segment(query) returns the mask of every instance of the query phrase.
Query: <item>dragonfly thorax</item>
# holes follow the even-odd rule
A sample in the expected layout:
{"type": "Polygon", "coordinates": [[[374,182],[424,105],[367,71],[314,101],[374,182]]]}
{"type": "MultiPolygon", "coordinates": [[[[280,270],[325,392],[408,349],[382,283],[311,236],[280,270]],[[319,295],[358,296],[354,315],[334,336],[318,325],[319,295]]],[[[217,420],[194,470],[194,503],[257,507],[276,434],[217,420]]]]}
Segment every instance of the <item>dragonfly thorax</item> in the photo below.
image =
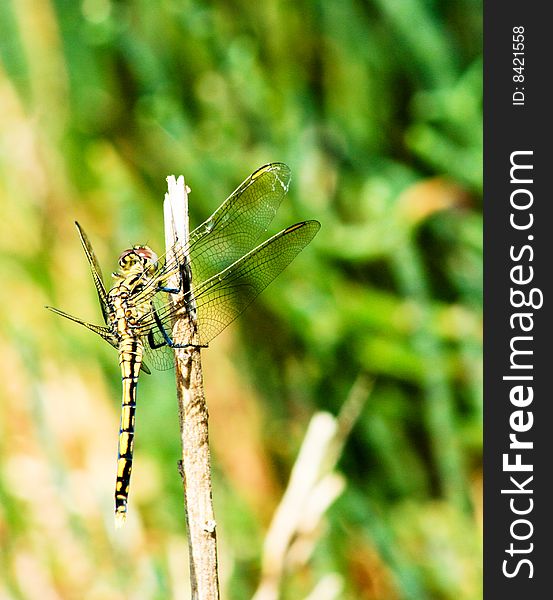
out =
{"type": "Polygon", "coordinates": [[[129,337],[135,338],[136,334],[130,329],[136,327],[137,321],[151,311],[151,298],[153,294],[152,288],[147,296],[141,299],[141,292],[152,282],[158,268],[158,255],[147,246],[135,246],[124,251],[119,258],[119,271],[112,274],[116,284],[107,293],[107,323],[118,342],[129,337]]]}

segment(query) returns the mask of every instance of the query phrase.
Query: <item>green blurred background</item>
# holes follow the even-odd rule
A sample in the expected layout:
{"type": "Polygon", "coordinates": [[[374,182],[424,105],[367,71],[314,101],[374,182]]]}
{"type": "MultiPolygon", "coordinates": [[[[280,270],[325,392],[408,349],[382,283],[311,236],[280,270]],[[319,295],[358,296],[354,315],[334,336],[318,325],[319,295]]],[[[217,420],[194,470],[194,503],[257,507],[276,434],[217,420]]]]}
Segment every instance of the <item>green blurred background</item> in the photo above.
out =
{"type": "Polygon", "coordinates": [[[250,599],[259,584],[263,541],[273,513],[282,496],[311,416],[321,409],[337,415],[357,380],[367,374],[375,383],[337,464],[346,486],[318,524],[305,559],[290,558],[280,589],[283,599],[475,599],[481,597],[481,484],[482,408],[481,353],[482,262],[481,2],[470,0],[215,1],[3,0],[0,4],[0,319],[0,598],[65,599],[188,598],[188,565],[180,480],[175,466],[180,450],[173,373],[141,377],[129,522],[121,532],[113,529],[113,496],[120,390],[116,352],[96,336],[45,311],[50,303],[92,322],[102,322],[94,290],[73,223],[77,218],[90,237],[106,274],[112,271],[121,250],[137,242],[163,247],[162,202],[168,174],[184,174],[191,189],[191,223],[198,224],[250,173],[265,162],[284,161],[293,169],[292,185],[270,232],[299,220],[317,218],[323,226],[316,239],[256,302],[203,353],[210,423],[222,598],[250,599]]]}

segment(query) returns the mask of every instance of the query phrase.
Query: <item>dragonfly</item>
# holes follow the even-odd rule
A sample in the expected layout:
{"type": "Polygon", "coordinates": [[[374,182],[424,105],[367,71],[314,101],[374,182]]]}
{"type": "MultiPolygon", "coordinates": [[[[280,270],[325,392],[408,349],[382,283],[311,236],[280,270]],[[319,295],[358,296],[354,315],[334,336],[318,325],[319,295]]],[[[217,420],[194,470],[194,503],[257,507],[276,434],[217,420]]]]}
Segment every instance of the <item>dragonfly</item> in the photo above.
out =
{"type": "Polygon", "coordinates": [[[118,261],[118,270],[112,274],[113,284],[109,291],[105,286],[101,268],[89,239],[80,225],[75,222],[83,249],[89,265],[103,316],[105,325],[94,325],[51,306],[45,307],[57,314],[82,325],[100,336],[118,350],[122,381],[122,403],[118,442],[117,470],[115,492],[115,520],[118,527],[126,520],[133,457],[137,386],[140,372],[151,373],[148,363],[161,370],[174,367],[174,349],[193,346],[204,347],[245,310],[258,294],[276,278],[312,240],[321,227],[317,220],[301,221],[260,242],[289,188],[291,171],[287,165],[277,162],[262,166],[246,179],[219,207],[207,220],[192,231],[186,244],[177,241],[162,258],[146,245],[136,245],[122,252],[118,261]],[[194,321],[196,333],[191,343],[176,343],[172,337],[173,327],[183,313],[194,321]]]}

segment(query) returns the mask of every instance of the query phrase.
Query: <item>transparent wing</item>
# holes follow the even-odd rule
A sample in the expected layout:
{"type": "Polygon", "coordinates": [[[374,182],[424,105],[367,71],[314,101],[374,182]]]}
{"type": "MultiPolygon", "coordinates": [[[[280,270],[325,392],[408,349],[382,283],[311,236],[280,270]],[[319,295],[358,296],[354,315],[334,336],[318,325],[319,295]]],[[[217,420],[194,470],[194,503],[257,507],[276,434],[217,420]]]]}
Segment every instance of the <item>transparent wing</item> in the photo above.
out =
{"type": "Polygon", "coordinates": [[[56,308],[49,306],[44,307],[51,311],[72,321],[82,325],[88,329],[99,335],[109,343],[116,348],[119,346],[116,339],[109,329],[106,327],[96,325],[86,322],[79,318],[69,314],[56,308]]]}
{"type": "MultiPolygon", "coordinates": [[[[253,250],[219,273],[194,287],[194,302],[197,312],[198,340],[201,345],[206,345],[239,315],[271,281],[281,273],[313,238],[321,227],[317,221],[308,221],[296,224],[280,232],[253,250]]],[[[183,307],[174,305],[170,302],[161,302],[156,305],[157,321],[152,311],[142,317],[137,324],[138,331],[147,336],[152,330],[159,329],[159,323],[170,335],[176,315],[183,307]]],[[[186,308],[186,298],[184,302],[186,308]]]]}
{"type": "Polygon", "coordinates": [[[166,345],[154,349],[148,345],[147,340],[144,340],[144,351],[147,365],[151,366],[160,371],[172,369],[175,365],[175,357],[174,350],[170,347],[166,345]]]}
{"type": "MultiPolygon", "coordinates": [[[[142,335],[142,340],[146,358],[149,365],[153,365],[158,370],[167,370],[173,368],[175,359],[173,349],[166,344],[166,341],[157,323],[156,326],[150,328],[147,333],[142,335]]],[[[171,295],[164,292],[158,292],[151,300],[151,307],[158,312],[163,310],[172,303],[171,295]]],[[[171,335],[171,330],[169,330],[167,335],[171,335]]]]}
{"type": "Polygon", "coordinates": [[[170,275],[178,270],[179,265],[183,263],[188,253],[190,257],[193,282],[202,282],[222,271],[256,246],[272,220],[288,188],[290,180],[290,168],[283,163],[272,163],[262,167],[249,176],[206,221],[190,233],[190,238],[188,248],[176,243],[155,279],[146,282],[141,293],[136,298],[137,303],[148,301],[159,282],[165,282],[170,275]]]}
{"type": "Polygon", "coordinates": [[[290,181],[290,168],[282,163],[272,163],[262,167],[249,176],[210,217],[190,234],[190,253],[193,281],[199,282],[208,279],[233,263],[256,246],[274,217],[282,200],[288,189],[290,181]]]}
{"type": "Polygon", "coordinates": [[[105,322],[107,323],[107,294],[103,279],[101,268],[91,244],[86,234],[77,221],[74,222],[77,228],[83,248],[89,264],[98,296],[100,305],[105,322]]]}

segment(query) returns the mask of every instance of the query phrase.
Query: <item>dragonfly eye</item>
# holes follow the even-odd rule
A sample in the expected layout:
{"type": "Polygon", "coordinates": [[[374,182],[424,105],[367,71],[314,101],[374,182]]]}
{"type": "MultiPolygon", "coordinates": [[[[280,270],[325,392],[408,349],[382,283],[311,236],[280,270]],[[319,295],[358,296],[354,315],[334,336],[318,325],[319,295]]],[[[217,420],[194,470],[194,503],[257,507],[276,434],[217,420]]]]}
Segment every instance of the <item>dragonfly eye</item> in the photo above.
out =
{"type": "Polygon", "coordinates": [[[120,256],[118,262],[120,266],[120,267],[124,267],[128,265],[132,260],[132,256],[129,255],[134,254],[134,250],[132,249],[126,249],[120,256]]]}
{"type": "Polygon", "coordinates": [[[135,246],[133,249],[135,253],[139,256],[143,263],[144,264],[151,263],[155,266],[157,265],[158,257],[156,253],[151,249],[147,246],[135,246]]]}

